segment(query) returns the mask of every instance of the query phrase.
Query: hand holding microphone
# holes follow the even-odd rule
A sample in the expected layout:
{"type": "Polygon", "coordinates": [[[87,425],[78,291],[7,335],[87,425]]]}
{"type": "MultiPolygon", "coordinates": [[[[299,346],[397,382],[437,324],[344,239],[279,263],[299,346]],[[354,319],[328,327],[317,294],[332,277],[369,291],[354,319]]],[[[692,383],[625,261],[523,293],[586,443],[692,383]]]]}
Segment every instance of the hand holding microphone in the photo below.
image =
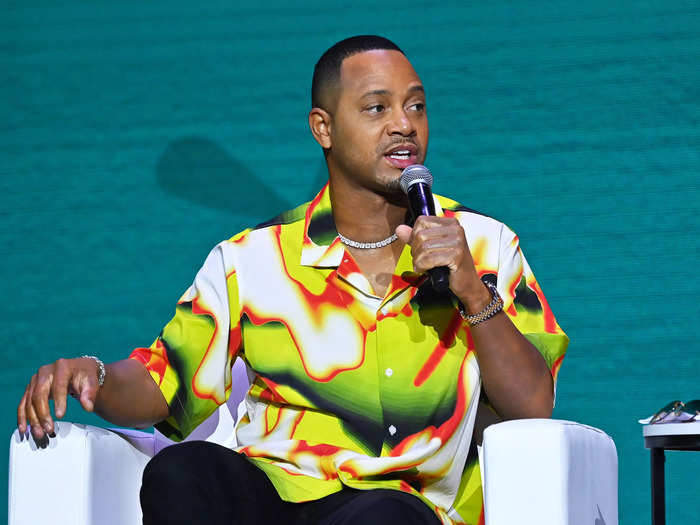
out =
{"type": "MultiPolygon", "coordinates": [[[[433,182],[433,177],[430,171],[425,166],[418,164],[412,164],[404,169],[400,178],[401,188],[408,197],[409,207],[412,217],[414,225],[419,216],[435,216],[435,207],[431,189],[433,182]]],[[[436,266],[428,269],[432,285],[435,290],[439,292],[443,292],[449,290],[449,269],[444,266],[436,266]]]]}
{"type": "Polygon", "coordinates": [[[430,276],[433,288],[440,293],[451,289],[460,300],[467,304],[469,298],[489,299],[489,293],[478,276],[466,239],[465,233],[458,221],[453,218],[435,216],[435,207],[431,189],[434,177],[424,165],[415,164],[407,167],[403,170],[400,180],[401,186],[408,198],[410,211],[414,222],[412,226],[400,225],[396,231],[400,238],[411,246],[414,265],[416,272],[427,272],[430,276]]]}

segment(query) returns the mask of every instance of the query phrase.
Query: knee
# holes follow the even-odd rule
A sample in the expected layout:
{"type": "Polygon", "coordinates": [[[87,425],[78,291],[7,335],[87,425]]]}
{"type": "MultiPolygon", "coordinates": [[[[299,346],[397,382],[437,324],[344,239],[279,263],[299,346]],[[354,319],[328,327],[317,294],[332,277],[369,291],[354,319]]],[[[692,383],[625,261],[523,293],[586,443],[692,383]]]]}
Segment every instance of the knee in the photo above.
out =
{"type": "Polygon", "coordinates": [[[424,503],[414,496],[396,491],[378,489],[364,499],[364,504],[358,507],[352,521],[366,525],[378,525],[388,523],[396,523],[422,525],[439,523],[435,515],[424,503]]]}
{"type": "Polygon", "coordinates": [[[198,469],[202,465],[203,457],[206,453],[203,449],[202,442],[188,442],[164,448],[149,461],[143,472],[141,492],[147,494],[154,492],[170,491],[178,487],[192,482],[198,469]]]}
{"type": "Polygon", "coordinates": [[[415,509],[410,506],[404,501],[393,497],[390,495],[375,499],[369,503],[359,517],[367,524],[394,522],[399,523],[403,523],[406,518],[414,513],[415,509]]]}

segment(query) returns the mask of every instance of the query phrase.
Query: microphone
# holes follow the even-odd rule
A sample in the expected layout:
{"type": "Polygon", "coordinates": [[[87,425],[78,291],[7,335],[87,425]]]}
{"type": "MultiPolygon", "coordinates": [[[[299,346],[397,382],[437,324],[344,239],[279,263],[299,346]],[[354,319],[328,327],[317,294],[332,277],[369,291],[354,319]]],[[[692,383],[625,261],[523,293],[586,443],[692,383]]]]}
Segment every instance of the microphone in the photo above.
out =
{"type": "MultiPolygon", "coordinates": [[[[402,189],[408,198],[409,204],[409,208],[413,218],[413,223],[419,215],[431,216],[436,216],[435,209],[431,188],[433,183],[433,177],[429,169],[422,165],[418,164],[413,164],[406,167],[403,171],[400,178],[400,184],[402,189]]],[[[448,290],[449,286],[449,269],[444,266],[429,269],[428,272],[434,290],[438,292],[444,292],[448,290]]]]}

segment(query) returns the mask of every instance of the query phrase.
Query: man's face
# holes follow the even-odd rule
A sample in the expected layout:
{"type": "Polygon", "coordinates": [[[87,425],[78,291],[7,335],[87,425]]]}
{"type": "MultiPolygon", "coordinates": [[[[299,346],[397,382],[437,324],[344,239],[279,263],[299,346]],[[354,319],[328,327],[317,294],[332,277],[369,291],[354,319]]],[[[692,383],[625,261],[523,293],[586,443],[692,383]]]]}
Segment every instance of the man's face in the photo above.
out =
{"type": "Polygon", "coordinates": [[[343,60],[336,104],[331,117],[331,145],[328,155],[329,167],[332,175],[345,177],[348,182],[382,193],[396,193],[401,191],[398,183],[402,170],[409,165],[424,162],[428,141],[428,124],[425,103],[425,95],[421,81],[408,60],[401,52],[390,50],[373,50],[356,54],[343,60]]]}

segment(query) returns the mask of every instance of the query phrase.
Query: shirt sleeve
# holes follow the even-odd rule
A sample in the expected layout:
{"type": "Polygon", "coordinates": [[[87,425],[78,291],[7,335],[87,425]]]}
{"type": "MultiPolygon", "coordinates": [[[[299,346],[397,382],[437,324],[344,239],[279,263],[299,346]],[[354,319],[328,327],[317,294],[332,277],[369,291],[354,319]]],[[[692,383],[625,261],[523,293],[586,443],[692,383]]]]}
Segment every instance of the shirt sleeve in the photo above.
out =
{"type": "Polygon", "coordinates": [[[235,270],[226,267],[224,259],[224,242],[213,249],[197,274],[194,281],[177,303],[174,316],[163,329],[153,344],[148,348],[136,348],[129,357],[143,362],[166,399],[171,415],[164,421],[156,425],[157,429],[168,438],[178,441],[183,439],[221,405],[225,402],[231,390],[231,367],[241,344],[239,318],[236,312],[238,303],[237,282],[235,270]]]}
{"type": "Polygon", "coordinates": [[[569,340],[558,324],[538,283],[520,248],[518,236],[504,225],[501,234],[497,288],[504,301],[504,310],[518,329],[540,352],[544,358],[555,382],[559,369],[567,348],[569,340]]]}

